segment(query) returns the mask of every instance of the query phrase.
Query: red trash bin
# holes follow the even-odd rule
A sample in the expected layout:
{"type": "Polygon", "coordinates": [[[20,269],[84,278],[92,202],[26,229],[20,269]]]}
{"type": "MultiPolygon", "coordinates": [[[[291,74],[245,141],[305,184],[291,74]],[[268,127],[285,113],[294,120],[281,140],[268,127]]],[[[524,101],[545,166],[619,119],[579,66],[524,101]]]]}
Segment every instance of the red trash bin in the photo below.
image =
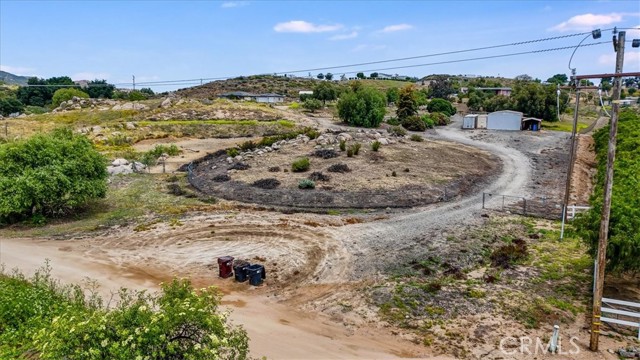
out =
{"type": "Polygon", "coordinates": [[[219,257],[218,259],[219,271],[219,276],[222,278],[227,278],[233,276],[233,262],[234,258],[230,256],[225,256],[223,257],[219,257]]]}

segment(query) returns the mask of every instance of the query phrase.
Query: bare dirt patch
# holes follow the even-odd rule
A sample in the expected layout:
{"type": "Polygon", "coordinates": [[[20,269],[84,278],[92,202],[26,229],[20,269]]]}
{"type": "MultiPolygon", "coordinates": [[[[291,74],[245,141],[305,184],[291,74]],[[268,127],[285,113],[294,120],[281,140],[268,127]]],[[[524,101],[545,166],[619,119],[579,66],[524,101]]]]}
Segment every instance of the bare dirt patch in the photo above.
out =
{"type": "Polygon", "coordinates": [[[570,196],[570,204],[586,205],[593,190],[593,183],[597,165],[594,147],[594,141],[592,135],[579,135],[577,138],[577,143],[576,156],[574,166],[574,171],[572,175],[572,186],[570,196]]]}
{"type": "MultiPolygon", "coordinates": [[[[228,159],[225,154],[196,165],[191,183],[201,191],[228,199],[280,206],[331,208],[369,208],[413,206],[447,200],[466,193],[477,184],[481,183],[500,169],[500,162],[487,152],[466,146],[444,141],[411,142],[402,140],[382,146],[378,152],[371,151],[368,139],[359,142],[362,146],[358,154],[350,157],[335,144],[320,145],[304,139],[296,139],[269,151],[259,149],[235,159],[228,159]],[[315,190],[299,190],[299,182],[315,172],[321,172],[325,176],[315,175],[315,190]],[[266,190],[249,185],[264,179],[275,179],[280,183],[277,188],[266,190]],[[292,162],[307,157],[311,163],[307,171],[293,172],[292,162]],[[216,184],[212,178],[222,174],[230,175],[231,181],[216,184]],[[349,168],[350,172],[329,172],[331,168],[342,163],[349,168]],[[319,148],[324,148],[326,153],[332,152],[332,156],[315,156],[319,148]],[[233,170],[239,162],[250,166],[245,170],[233,170]],[[283,171],[273,172],[276,167],[283,171]]],[[[357,142],[350,141],[347,148],[357,142]]]]}

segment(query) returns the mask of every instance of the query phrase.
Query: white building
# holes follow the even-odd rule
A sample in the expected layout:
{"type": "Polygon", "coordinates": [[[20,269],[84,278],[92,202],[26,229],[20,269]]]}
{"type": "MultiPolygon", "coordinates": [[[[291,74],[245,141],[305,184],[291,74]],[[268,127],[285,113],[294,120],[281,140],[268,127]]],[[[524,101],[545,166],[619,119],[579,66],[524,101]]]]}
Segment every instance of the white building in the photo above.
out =
{"type": "Polygon", "coordinates": [[[487,125],[487,129],[492,130],[521,130],[522,124],[523,113],[515,111],[507,110],[498,111],[488,114],[487,125]]]}

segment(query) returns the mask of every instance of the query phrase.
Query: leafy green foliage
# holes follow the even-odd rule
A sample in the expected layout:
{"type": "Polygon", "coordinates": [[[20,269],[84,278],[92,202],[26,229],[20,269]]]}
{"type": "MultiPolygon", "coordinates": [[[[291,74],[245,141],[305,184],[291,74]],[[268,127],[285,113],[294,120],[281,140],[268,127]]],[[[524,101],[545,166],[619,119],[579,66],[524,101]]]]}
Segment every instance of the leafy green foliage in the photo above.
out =
{"type": "Polygon", "coordinates": [[[305,157],[292,162],[292,171],[295,172],[303,172],[308,170],[310,166],[310,163],[309,158],[305,157]]]}
{"type": "MultiPolygon", "coordinates": [[[[511,97],[515,105],[515,110],[520,111],[530,116],[539,118],[550,121],[557,121],[557,100],[556,87],[552,85],[544,85],[533,82],[517,83],[511,97]]],[[[564,111],[567,105],[569,95],[565,92],[561,92],[560,97],[560,114],[564,111]]]]}
{"type": "Polygon", "coordinates": [[[111,84],[108,84],[106,80],[99,80],[97,79],[89,82],[88,86],[85,90],[91,98],[112,98],[115,90],[115,86],[111,84]]]}
{"type": "Polygon", "coordinates": [[[435,113],[430,113],[429,116],[433,121],[435,125],[440,126],[444,126],[449,124],[450,122],[450,117],[442,113],[438,112],[433,112],[435,113]]]}
{"type": "Polygon", "coordinates": [[[387,131],[391,134],[397,136],[404,136],[408,133],[407,132],[403,127],[399,126],[393,126],[389,128],[388,129],[387,131]]]}
{"type": "Polygon", "coordinates": [[[387,89],[386,94],[387,99],[387,103],[394,103],[398,102],[400,93],[398,88],[394,87],[387,89]]]}
{"type": "Polygon", "coordinates": [[[350,146],[349,149],[353,155],[358,155],[361,148],[361,143],[355,143],[350,146]]]}
{"type": "Polygon", "coordinates": [[[35,77],[29,78],[28,85],[41,85],[39,86],[27,86],[19,88],[17,95],[18,99],[25,105],[44,106],[50,103],[55,92],[59,89],[75,85],[72,79],[66,76],[61,77],[53,77],[45,80],[35,77]],[[64,86],[53,86],[55,85],[66,85],[64,86]]]}
{"type": "Polygon", "coordinates": [[[226,150],[227,155],[230,157],[235,157],[239,155],[239,150],[236,148],[230,148],[226,150]]]}
{"type": "Polygon", "coordinates": [[[449,95],[453,94],[455,92],[453,88],[450,80],[445,76],[438,76],[433,80],[429,86],[430,93],[430,97],[433,98],[448,99],[449,95]]]}
{"type": "Polygon", "coordinates": [[[408,130],[413,131],[422,131],[426,130],[426,124],[424,120],[423,122],[423,119],[416,115],[405,118],[402,122],[402,126],[408,130]]]}
{"type": "Polygon", "coordinates": [[[384,117],[386,110],[386,99],[384,94],[379,91],[372,88],[363,86],[360,89],[343,94],[337,104],[339,117],[350,125],[366,127],[378,127],[384,117]]]}
{"type": "Polygon", "coordinates": [[[374,141],[371,143],[371,147],[372,151],[377,152],[379,149],[381,145],[382,144],[378,141],[374,141]]]}
{"type": "Polygon", "coordinates": [[[401,89],[399,94],[399,98],[397,104],[397,109],[396,113],[399,120],[403,121],[409,117],[417,115],[418,107],[415,94],[415,90],[413,86],[409,85],[401,89]]]}
{"type": "Polygon", "coordinates": [[[313,98],[322,101],[322,103],[326,105],[326,101],[331,101],[336,100],[338,96],[338,92],[335,86],[330,82],[324,81],[318,83],[313,90],[313,98]]]}
{"type": "Polygon", "coordinates": [[[567,83],[568,82],[568,78],[566,74],[555,74],[555,75],[547,79],[547,82],[552,84],[556,84],[563,85],[567,83]]]}
{"type": "Polygon", "coordinates": [[[64,89],[59,89],[54,92],[52,99],[52,103],[53,107],[58,107],[62,102],[70,100],[74,97],[83,98],[89,98],[89,95],[81,90],[74,88],[62,88],[64,89]]]}
{"type": "Polygon", "coordinates": [[[437,98],[430,101],[427,108],[430,113],[435,112],[440,112],[450,116],[455,115],[456,111],[455,107],[448,101],[440,98],[437,98]]]}
{"type": "Polygon", "coordinates": [[[315,183],[313,180],[307,179],[301,179],[298,184],[298,187],[301,189],[314,189],[315,187],[315,183]]]}
{"type": "Polygon", "coordinates": [[[0,98],[0,115],[7,116],[12,113],[21,112],[24,110],[24,104],[14,97],[7,97],[5,98],[0,98]]]}
{"type": "Polygon", "coordinates": [[[51,216],[66,214],[96,198],[105,197],[107,175],[104,157],[95,150],[91,142],[84,136],[75,134],[66,130],[57,130],[50,134],[39,134],[25,140],[21,140],[0,145],[0,194],[0,218],[16,220],[27,215],[41,214],[51,216]]]}
{"type": "Polygon", "coordinates": [[[423,142],[424,140],[425,139],[421,136],[417,134],[412,134],[410,138],[411,141],[419,142],[423,142]]]}
{"type": "MultiPolygon", "coordinates": [[[[640,198],[637,191],[640,186],[640,115],[630,109],[620,112],[616,157],[615,162],[612,201],[609,230],[609,240],[607,250],[607,269],[614,271],[640,271],[640,214],[640,198]]],[[[594,136],[598,165],[595,190],[590,200],[592,208],[574,221],[578,233],[589,243],[591,255],[595,255],[597,249],[601,215],[603,204],[603,192],[607,158],[609,127],[605,127],[597,131],[594,136]]]]}
{"type": "Polygon", "coordinates": [[[28,279],[19,274],[10,276],[0,272],[0,354],[0,358],[20,358],[24,353],[36,351],[39,360],[74,359],[112,359],[117,360],[146,359],[245,359],[248,354],[248,339],[245,330],[228,324],[226,315],[219,311],[220,293],[212,287],[196,291],[188,280],[175,280],[162,285],[162,292],[158,295],[149,295],[143,292],[133,292],[122,289],[119,293],[120,303],[112,309],[103,308],[101,299],[95,295],[85,298],[84,289],[77,285],[62,285],[51,279],[48,267],[28,279]]]}
{"type": "Polygon", "coordinates": [[[431,116],[429,115],[423,115],[421,118],[421,119],[424,123],[426,128],[431,129],[435,127],[435,122],[431,116]]]}
{"type": "Polygon", "coordinates": [[[346,140],[340,140],[339,145],[339,149],[342,151],[346,151],[346,140]]]}
{"type": "Polygon", "coordinates": [[[322,103],[317,99],[306,99],[303,104],[303,108],[312,112],[314,112],[322,108],[322,103]]]}
{"type": "Polygon", "coordinates": [[[138,101],[145,100],[149,97],[148,96],[147,94],[142,92],[142,91],[135,90],[130,92],[129,92],[127,96],[128,100],[133,101],[138,101]]]}

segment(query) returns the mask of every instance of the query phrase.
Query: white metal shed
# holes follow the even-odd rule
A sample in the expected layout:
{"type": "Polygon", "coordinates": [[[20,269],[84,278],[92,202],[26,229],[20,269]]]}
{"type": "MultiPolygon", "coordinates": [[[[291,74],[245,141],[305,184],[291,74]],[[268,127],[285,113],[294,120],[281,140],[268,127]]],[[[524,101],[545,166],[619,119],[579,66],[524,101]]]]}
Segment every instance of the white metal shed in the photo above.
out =
{"type": "Polygon", "coordinates": [[[476,126],[476,120],[478,116],[479,115],[473,114],[469,114],[465,116],[464,115],[462,128],[465,129],[474,129],[476,126]]]}
{"type": "Polygon", "coordinates": [[[487,129],[494,130],[521,130],[522,121],[523,113],[515,111],[507,110],[498,111],[488,114],[487,129]]]}
{"type": "Polygon", "coordinates": [[[479,129],[487,129],[488,115],[484,114],[486,115],[478,115],[476,122],[476,128],[479,129]]]}

